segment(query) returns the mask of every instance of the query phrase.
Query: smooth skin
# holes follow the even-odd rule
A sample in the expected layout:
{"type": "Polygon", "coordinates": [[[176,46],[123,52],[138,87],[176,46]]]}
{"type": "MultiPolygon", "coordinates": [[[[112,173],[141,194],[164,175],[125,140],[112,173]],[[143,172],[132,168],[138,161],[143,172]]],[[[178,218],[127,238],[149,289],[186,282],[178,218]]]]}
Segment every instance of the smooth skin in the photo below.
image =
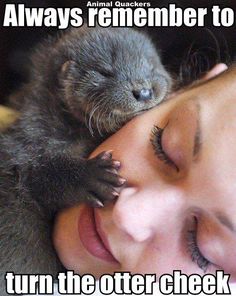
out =
{"type": "Polygon", "coordinates": [[[96,149],[92,155],[94,156],[102,151],[113,150],[113,158],[121,162],[120,174],[127,182],[118,199],[104,208],[95,210],[101,228],[109,243],[110,249],[117,262],[107,262],[89,254],[81,242],[78,233],[78,222],[85,205],[83,205],[62,211],[58,216],[55,224],[54,243],[59,256],[66,268],[81,273],[90,273],[98,277],[103,274],[118,271],[129,271],[133,273],[154,273],[158,276],[164,273],[170,273],[174,270],[180,270],[187,274],[198,273],[196,274],[213,273],[220,268],[231,275],[231,281],[236,281],[236,123],[236,67],[227,68],[224,64],[219,64],[208,73],[204,80],[187,89],[175,94],[174,98],[163,103],[159,106],[133,119],[96,149]],[[151,142],[152,132],[155,125],[162,129],[161,149],[169,161],[162,161],[151,142]]]}

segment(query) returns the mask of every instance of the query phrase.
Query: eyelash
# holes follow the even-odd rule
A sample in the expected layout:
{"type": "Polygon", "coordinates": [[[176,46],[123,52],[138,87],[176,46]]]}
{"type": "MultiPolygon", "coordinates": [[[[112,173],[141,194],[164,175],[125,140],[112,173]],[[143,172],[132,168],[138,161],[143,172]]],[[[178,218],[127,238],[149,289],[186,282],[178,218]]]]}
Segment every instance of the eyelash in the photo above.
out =
{"type": "Polygon", "coordinates": [[[195,230],[190,230],[192,231],[188,231],[187,239],[188,245],[188,250],[191,256],[192,261],[196,263],[200,269],[201,268],[205,274],[207,270],[211,263],[202,255],[197,244],[197,235],[195,230]]]}
{"type": "Polygon", "coordinates": [[[150,140],[156,154],[158,158],[166,164],[172,167],[174,167],[179,173],[179,169],[175,164],[168,156],[165,152],[162,147],[162,136],[164,129],[161,128],[155,125],[152,129],[151,134],[151,138],[150,140]]]}

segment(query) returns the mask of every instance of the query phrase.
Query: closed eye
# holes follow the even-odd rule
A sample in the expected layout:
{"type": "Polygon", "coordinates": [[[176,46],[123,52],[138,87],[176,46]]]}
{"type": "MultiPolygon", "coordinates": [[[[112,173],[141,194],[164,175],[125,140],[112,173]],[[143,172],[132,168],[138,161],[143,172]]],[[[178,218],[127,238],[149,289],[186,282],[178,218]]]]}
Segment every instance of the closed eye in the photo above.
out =
{"type": "Polygon", "coordinates": [[[111,70],[99,68],[100,69],[95,70],[104,77],[109,78],[113,78],[114,76],[114,74],[111,70]]]}
{"type": "Polygon", "coordinates": [[[176,165],[165,152],[162,147],[162,136],[164,129],[159,128],[158,126],[154,126],[151,133],[151,138],[150,140],[151,142],[156,155],[161,161],[175,169],[178,173],[179,172],[179,168],[176,165]]]}

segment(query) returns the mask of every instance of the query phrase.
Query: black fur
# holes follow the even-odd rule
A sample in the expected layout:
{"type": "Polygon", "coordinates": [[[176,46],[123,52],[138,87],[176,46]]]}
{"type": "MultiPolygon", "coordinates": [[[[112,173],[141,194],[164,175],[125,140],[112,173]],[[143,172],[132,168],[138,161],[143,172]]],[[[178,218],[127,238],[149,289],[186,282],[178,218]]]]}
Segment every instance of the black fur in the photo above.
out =
{"type": "Polygon", "coordinates": [[[171,79],[161,63],[159,56],[151,42],[145,35],[130,29],[90,29],[89,28],[73,29],[54,39],[48,41],[38,48],[32,59],[33,64],[30,82],[23,88],[15,98],[15,102],[20,110],[21,116],[14,126],[0,136],[0,273],[1,277],[0,288],[0,296],[5,295],[4,275],[7,270],[17,273],[50,273],[54,275],[62,268],[51,244],[51,230],[55,213],[60,209],[74,205],[83,200],[94,206],[100,206],[105,202],[115,198],[124,182],[117,174],[119,164],[113,161],[110,152],[103,153],[93,159],[85,160],[89,153],[105,138],[117,130],[126,122],[139,113],[153,107],[163,100],[170,88],[171,79]],[[140,100],[137,96],[141,89],[151,90],[151,97],[140,100]]]}

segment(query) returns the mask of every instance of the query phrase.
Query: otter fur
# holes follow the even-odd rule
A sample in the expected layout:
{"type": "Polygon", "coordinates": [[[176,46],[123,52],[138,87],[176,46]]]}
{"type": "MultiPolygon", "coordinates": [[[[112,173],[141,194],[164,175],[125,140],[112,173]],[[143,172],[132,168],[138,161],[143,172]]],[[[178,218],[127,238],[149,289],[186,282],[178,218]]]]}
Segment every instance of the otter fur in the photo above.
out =
{"type": "Polygon", "coordinates": [[[61,209],[73,206],[80,202],[86,202],[93,206],[102,206],[119,195],[119,189],[126,181],[118,175],[119,162],[112,159],[112,152],[106,151],[91,159],[87,159],[90,152],[107,137],[116,131],[135,116],[157,105],[165,98],[171,87],[171,78],[161,62],[158,52],[147,36],[133,29],[121,28],[90,28],[84,27],[79,29],[70,29],[54,38],[48,40],[38,47],[32,57],[32,62],[30,80],[15,98],[15,102],[19,109],[21,115],[15,124],[0,135],[0,292],[1,296],[6,295],[4,275],[9,271],[19,274],[54,274],[63,269],[52,246],[52,228],[55,215],[61,209]]]}

